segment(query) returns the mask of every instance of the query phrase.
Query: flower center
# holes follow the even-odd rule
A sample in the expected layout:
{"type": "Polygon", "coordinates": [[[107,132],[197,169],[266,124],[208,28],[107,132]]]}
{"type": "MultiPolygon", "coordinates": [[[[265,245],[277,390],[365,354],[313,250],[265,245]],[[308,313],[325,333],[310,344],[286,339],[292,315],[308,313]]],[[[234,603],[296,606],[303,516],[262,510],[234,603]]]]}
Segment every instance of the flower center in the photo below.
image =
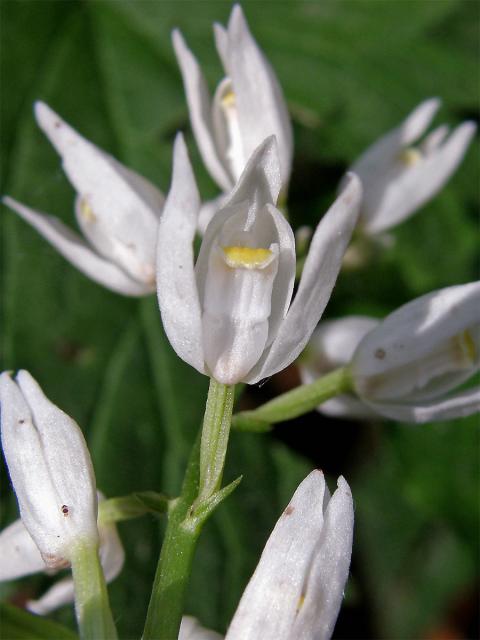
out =
{"type": "Polygon", "coordinates": [[[96,216],[87,200],[82,198],[80,202],[80,213],[85,222],[90,223],[94,223],[96,220],[96,216]]]}
{"type": "Polygon", "coordinates": [[[453,338],[454,345],[458,351],[459,363],[467,367],[473,364],[477,356],[477,348],[473,337],[470,331],[466,330],[453,338]]]}
{"type": "Polygon", "coordinates": [[[223,247],[223,251],[227,265],[232,268],[259,269],[266,267],[272,260],[274,256],[273,252],[269,249],[261,248],[254,248],[238,246],[229,246],[223,247]]]}

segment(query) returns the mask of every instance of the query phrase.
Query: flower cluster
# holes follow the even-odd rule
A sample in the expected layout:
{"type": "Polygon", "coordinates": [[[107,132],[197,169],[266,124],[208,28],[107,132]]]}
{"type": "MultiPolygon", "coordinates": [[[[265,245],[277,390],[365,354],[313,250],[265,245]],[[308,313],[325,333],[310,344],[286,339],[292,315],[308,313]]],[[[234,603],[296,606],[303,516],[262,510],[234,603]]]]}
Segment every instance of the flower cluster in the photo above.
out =
{"type": "MultiPolygon", "coordinates": [[[[480,283],[469,283],[429,293],[402,306],[382,320],[356,316],[318,324],[330,298],[354,231],[372,238],[402,222],[435,196],[460,164],[476,128],[471,122],[461,123],[451,134],[444,125],[425,133],[441,103],[435,97],[422,102],[400,125],[379,139],[355,161],[340,183],[339,193],[310,236],[301,231],[297,237],[308,236],[309,252],[298,261],[296,242],[285,208],[292,168],[293,135],[286,103],[275,73],[252,36],[240,6],[235,5],[226,28],[214,25],[215,44],[225,73],[212,98],[200,66],[178,30],[173,31],[173,45],[183,79],[193,133],[205,166],[221,191],[211,202],[202,202],[182,133],[174,142],[171,185],[166,198],[158,188],[80,135],[45,103],[35,103],[35,119],[62,159],[63,168],[76,193],[74,209],[81,236],[55,217],[37,211],[7,196],[2,200],[86,276],[120,294],[140,297],[156,292],[163,326],[177,355],[224,390],[237,383],[255,384],[288,367],[307,349],[299,364],[303,383],[311,385],[324,374],[341,367],[350,386],[318,406],[320,413],[371,419],[378,417],[416,423],[468,415],[480,409],[480,390],[467,384],[480,367],[480,283]],[[198,231],[202,237],[197,254],[193,244],[198,231]]],[[[78,424],[50,401],[30,374],[22,369],[14,379],[8,371],[0,375],[1,442],[22,517],[0,533],[1,580],[11,580],[37,571],[55,572],[72,566],[73,575],[56,583],[39,599],[28,603],[29,610],[42,615],[74,599],[80,625],[86,613],[79,582],[96,573],[85,571],[85,548],[103,568],[98,587],[100,602],[105,584],[116,577],[124,564],[124,551],[113,522],[99,518],[97,487],[88,448],[78,424]]],[[[315,470],[302,482],[274,528],[227,632],[226,640],[313,638],[331,638],[348,576],[353,538],[353,503],[350,488],[342,476],[332,497],[321,472],[315,470]]],[[[228,430],[215,405],[211,422],[219,421],[223,436],[202,437],[199,474],[202,479],[202,460],[214,460],[222,476],[228,430]]],[[[215,490],[188,505],[182,532],[221,495],[215,476],[215,490]]],[[[183,617],[179,639],[218,638],[192,618],[183,617]]],[[[181,498],[168,503],[170,523],[181,498]]],[[[115,629],[102,611],[105,628],[115,629]]]]}

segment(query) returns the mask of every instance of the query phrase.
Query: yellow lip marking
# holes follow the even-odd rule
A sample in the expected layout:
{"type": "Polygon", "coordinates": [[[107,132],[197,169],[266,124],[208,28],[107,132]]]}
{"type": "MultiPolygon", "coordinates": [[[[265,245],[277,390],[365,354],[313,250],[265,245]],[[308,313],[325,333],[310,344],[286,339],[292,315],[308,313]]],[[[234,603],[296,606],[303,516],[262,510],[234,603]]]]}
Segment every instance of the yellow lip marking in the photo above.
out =
{"type": "Polygon", "coordinates": [[[236,107],[236,97],[234,91],[230,88],[229,87],[224,94],[221,99],[221,103],[223,107],[227,109],[236,107]]]}
{"type": "Polygon", "coordinates": [[[302,608],[305,601],[305,594],[301,594],[298,601],[296,610],[297,612],[298,613],[301,609],[302,608]]]}
{"type": "Polygon", "coordinates": [[[231,246],[227,247],[222,247],[227,265],[233,268],[242,268],[253,269],[265,267],[268,262],[269,263],[273,254],[271,250],[263,248],[255,248],[235,246],[231,246]]]}
{"type": "Polygon", "coordinates": [[[96,216],[88,202],[83,198],[80,203],[80,213],[83,219],[88,223],[93,223],[97,220],[96,216]]]}
{"type": "Polygon", "coordinates": [[[459,348],[461,353],[462,359],[466,359],[469,365],[473,363],[477,356],[477,350],[476,345],[471,333],[467,330],[466,330],[454,337],[454,339],[456,344],[459,348]]]}
{"type": "Polygon", "coordinates": [[[414,166],[423,159],[422,153],[417,149],[413,147],[403,149],[399,156],[401,163],[408,167],[414,166]]]}

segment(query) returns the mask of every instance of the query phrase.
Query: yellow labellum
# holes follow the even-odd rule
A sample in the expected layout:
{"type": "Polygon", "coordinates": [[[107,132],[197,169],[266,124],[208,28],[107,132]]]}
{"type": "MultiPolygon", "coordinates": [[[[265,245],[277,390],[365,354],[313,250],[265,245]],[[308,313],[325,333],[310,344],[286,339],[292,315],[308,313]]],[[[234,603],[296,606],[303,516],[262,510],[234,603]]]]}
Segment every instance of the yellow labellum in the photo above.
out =
{"type": "Polygon", "coordinates": [[[230,267],[235,268],[241,267],[249,269],[261,268],[269,262],[273,253],[271,250],[263,248],[255,248],[235,246],[231,246],[227,247],[223,247],[226,262],[230,267]]]}
{"type": "Polygon", "coordinates": [[[422,153],[417,149],[413,147],[408,147],[410,148],[406,148],[401,152],[399,157],[401,162],[406,166],[409,167],[415,166],[422,158],[422,153]]]}
{"type": "Polygon", "coordinates": [[[80,213],[82,217],[86,222],[90,223],[94,223],[96,220],[96,216],[88,202],[83,198],[80,203],[80,213]]]}
{"type": "Polygon", "coordinates": [[[474,339],[469,331],[466,330],[454,337],[456,345],[460,348],[461,354],[468,362],[468,364],[472,364],[475,360],[477,356],[477,351],[474,339]]]}
{"type": "Polygon", "coordinates": [[[235,107],[236,101],[236,97],[234,92],[230,87],[225,93],[222,97],[221,99],[221,103],[223,107],[228,109],[229,108],[235,107]]]}

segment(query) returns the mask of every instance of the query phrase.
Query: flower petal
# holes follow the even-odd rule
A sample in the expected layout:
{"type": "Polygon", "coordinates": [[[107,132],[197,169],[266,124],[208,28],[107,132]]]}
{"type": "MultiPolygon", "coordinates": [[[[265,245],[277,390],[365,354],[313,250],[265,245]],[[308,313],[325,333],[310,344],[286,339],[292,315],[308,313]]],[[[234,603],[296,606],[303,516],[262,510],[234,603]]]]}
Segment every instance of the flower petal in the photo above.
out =
{"type": "Polygon", "coordinates": [[[278,521],[266,544],[258,565],[244,592],[239,605],[228,630],[225,640],[289,640],[295,637],[292,631],[303,591],[304,584],[308,575],[324,522],[323,510],[326,488],[324,477],[320,471],[313,471],[299,486],[289,504],[278,521]]]}
{"type": "MultiPolygon", "coordinates": [[[[228,25],[228,53],[225,57],[229,60],[226,65],[227,75],[231,78],[238,106],[238,114],[245,157],[249,157],[260,143],[268,136],[276,134],[283,186],[287,187],[291,169],[293,146],[293,138],[290,120],[283,93],[273,70],[252,36],[240,6],[234,5],[228,25]]],[[[220,50],[225,46],[221,42],[220,50]]]]}
{"type": "Polygon", "coordinates": [[[444,397],[436,401],[424,404],[417,403],[413,404],[400,404],[381,402],[368,402],[369,406],[379,414],[386,417],[397,421],[413,423],[422,423],[447,420],[468,416],[480,411],[480,388],[477,387],[446,398],[444,397]]]}
{"type": "Polygon", "coordinates": [[[157,292],[163,324],[170,342],[178,355],[202,373],[205,373],[202,343],[202,331],[201,312],[194,270],[193,242],[197,225],[198,213],[200,209],[200,199],[183,137],[180,133],[175,140],[172,183],[159,225],[157,247],[157,292]]]}
{"type": "Polygon", "coordinates": [[[18,519],[1,531],[0,536],[0,554],[2,558],[0,565],[0,581],[7,581],[45,570],[46,566],[44,561],[37,546],[30,535],[21,519],[18,519]]]}
{"type": "Polygon", "coordinates": [[[38,600],[31,600],[26,603],[26,608],[32,613],[39,615],[46,615],[55,610],[63,606],[71,603],[74,599],[74,585],[72,577],[68,577],[55,582],[38,600]]]}
{"type": "Polygon", "coordinates": [[[224,191],[229,191],[233,184],[232,180],[220,161],[213,135],[211,101],[206,82],[199,66],[191,51],[187,47],[181,33],[175,29],[172,33],[173,45],[182,74],[190,115],[191,125],[203,160],[212,177],[224,191]]]}
{"type": "Polygon", "coordinates": [[[196,619],[190,616],[183,616],[179,633],[178,640],[221,640],[222,636],[216,632],[203,628],[196,619]]]}
{"type": "MultiPolygon", "coordinates": [[[[89,540],[96,540],[98,536],[97,523],[97,499],[95,478],[92,464],[85,440],[77,423],[48,399],[38,384],[26,370],[20,370],[16,377],[17,383],[31,411],[35,428],[40,438],[43,457],[47,465],[50,481],[60,500],[58,507],[58,517],[64,523],[65,539],[70,535],[72,539],[83,537],[89,540]],[[62,512],[62,504],[68,507],[68,516],[62,512]]],[[[31,474],[31,467],[24,470],[25,474],[31,474]]],[[[44,508],[40,503],[37,508],[44,508]]]]}
{"type": "Polygon", "coordinates": [[[304,586],[303,599],[290,636],[299,640],[327,640],[331,637],[343,599],[344,588],[348,578],[353,540],[354,513],[351,491],[345,479],[341,476],[338,480],[338,487],[329,502],[324,515],[324,522],[317,546],[312,558],[312,564],[307,582],[304,586]]]}
{"type": "MultiPolygon", "coordinates": [[[[147,202],[141,197],[145,190],[138,191],[138,184],[144,187],[145,179],[136,176],[107,154],[81,136],[45,104],[38,101],[35,105],[35,115],[38,123],[62,158],[64,171],[77,192],[89,205],[92,233],[111,238],[112,242],[122,247],[123,261],[121,266],[137,279],[142,280],[145,263],[154,266],[155,256],[155,242],[151,240],[155,235],[158,221],[159,209],[151,210],[153,185],[148,191],[147,202]]],[[[114,260],[116,256],[108,256],[114,260]]]]}
{"type": "MultiPolygon", "coordinates": [[[[419,359],[433,350],[435,346],[461,333],[479,321],[480,307],[480,281],[468,284],[449,287],[425,295],[406,304],[388,316],[360,342],[353,359],[352,370],[357,387],[362,385],[361,380],[369,377],[382,375],[391,370],[419,359]]],[[[475,360],[479,357],[477,352],[475,360]]]]}
{"type": "Polygon", "coordinates": [[[58,218],[44,214],[29,208],[9,197],[4,197],[3,202],[33,227],[65,258],[89,278],[113,291],[130,296],[142,296],[150,293],[155,290],[153,285],[138,282],[125,273],[121,268],[101,257],[89,247],[81,237],[61,222],[58,218]]]}
{"type": "Polygon", "coordinates": [[[370,233],[378,233],[400,223],[438,193],[457,168],[463,158],[476,130],[476,125],[472,122],[465,122],[454,130],[444,142],[418,161],[416,165],[401,172],[396,176],[392,178],[379,199],[375,215],[370,218],[365,227],[370,233]]]}
{"type": "Polygon", "coordinates": [[[343,191],[322,219],[313,237],[297,293],[270,349],[247,381],[252,384],[279,371],[289,365],[300,353],[306,345],[328,302],[342,263],[344,254],[357,220],[362,191],[360,181],[352,173],[343,191]]]}

